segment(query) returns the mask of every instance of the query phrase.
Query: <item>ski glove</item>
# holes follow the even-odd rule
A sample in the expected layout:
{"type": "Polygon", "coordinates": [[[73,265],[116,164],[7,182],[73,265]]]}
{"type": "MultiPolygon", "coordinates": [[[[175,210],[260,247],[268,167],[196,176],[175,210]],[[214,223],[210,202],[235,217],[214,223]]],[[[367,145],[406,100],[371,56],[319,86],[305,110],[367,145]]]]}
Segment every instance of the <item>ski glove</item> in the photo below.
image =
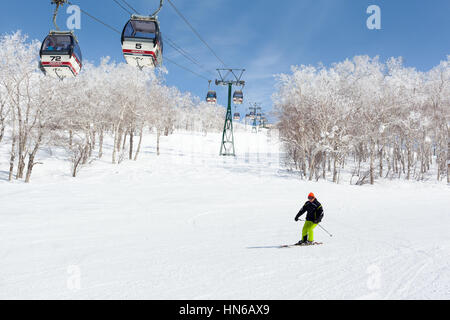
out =
{"type": "Polygon", "coordinates": [[[320,224],[322,221],[324,216],[324,212],[322,211],[319,215],[319,217],[313,222],[316,224],[320,224]]]}

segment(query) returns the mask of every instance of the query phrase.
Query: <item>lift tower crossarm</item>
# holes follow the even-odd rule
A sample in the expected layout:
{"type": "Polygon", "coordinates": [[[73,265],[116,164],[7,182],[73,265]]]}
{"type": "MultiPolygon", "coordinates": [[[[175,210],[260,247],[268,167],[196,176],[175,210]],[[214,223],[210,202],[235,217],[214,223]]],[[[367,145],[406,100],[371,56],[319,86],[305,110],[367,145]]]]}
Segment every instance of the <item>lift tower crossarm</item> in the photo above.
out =
{"type": "Polygon", "coordinates": [[[217,69],[220,78],[215,81],[216,85],[222,85],[226,86],[232,84],[230,85],[239,86],[245,86],[245,81],[241,80],[244,72],[247,71],[244,69],[217,69]],[[229,75],[233,75],[234,80],[229,80],[229,75]]]}

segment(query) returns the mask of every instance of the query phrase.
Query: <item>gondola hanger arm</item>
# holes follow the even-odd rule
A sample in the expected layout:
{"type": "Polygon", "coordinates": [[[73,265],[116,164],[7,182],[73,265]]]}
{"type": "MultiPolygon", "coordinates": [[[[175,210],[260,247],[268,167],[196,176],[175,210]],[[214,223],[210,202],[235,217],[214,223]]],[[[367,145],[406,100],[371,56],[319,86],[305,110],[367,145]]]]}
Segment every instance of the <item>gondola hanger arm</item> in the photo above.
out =
{"type": "Polygon", "coordinates": [[[161,10],[163,6],[164,2],[164,0],[160,0],[160,5],[158,9],[151,15],[152,18],[156,18],[157,16],[161,10]]]}
{"type": "Polygon", "coordinates": [[[53,16],[53,23],[57,31],[60,31],[60,29],[57,24],[56,21],[56,20],[58,13],[59,7],[65,5],[63,4],[67,3],[67,0],[52,0],[51,3],[51,4],[55,4],[56,6],[53,16]]]}

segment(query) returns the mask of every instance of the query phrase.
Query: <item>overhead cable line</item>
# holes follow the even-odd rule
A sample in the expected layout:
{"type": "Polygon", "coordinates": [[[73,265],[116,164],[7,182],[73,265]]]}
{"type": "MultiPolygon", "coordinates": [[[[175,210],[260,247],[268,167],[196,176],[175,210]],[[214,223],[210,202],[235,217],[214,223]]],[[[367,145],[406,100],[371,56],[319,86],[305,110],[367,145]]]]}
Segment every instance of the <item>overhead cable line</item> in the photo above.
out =
{"type": "MultiPolygon", "coordinates": [[[[101,24],[105,26],[111,30],[119,34],[123,34],[120,31],[106,23],[85,11],[81,9],[79,10],[88,16],[92,19],[101,24]]],[[[189,72],[203,79],[205,79],[208,81],[210,80],[194,71],[175,62],[165,57],[164,59],[173,64],[184,70],[189,72]]],[[[67,3],[71,5],[73,5],[72,3],[68,1],[67,3]]]]}
{"type": "MultiPolygon", "coordinates": [[[[188,60],[196,65],[202,69],[202,70],[215,76],[214,72],[209,71],[202,65],[190,54],[180,46],[174,42],[174,41],[167,37],[165,37],[169,46],[171,47],[183,56],[188,60]]],[[[132,14],[129,10],[123,7],[117,0],[112,0],[115,2],[124,10],[128,13],[132,14]]],[[[130,5],[126,1],[122,0],[124,2],[134,11],[139,14],[134,8],[130,5]]],[[[162,0],[161,1],[161,2],[160,9],[162,5],[162,0]]]]}
{"type": "MultiPolygon", "coordinates": [[[[119,30],[104,22],[87,12],[80,8],[80,11],[91,18],[92,19],[103,25],[108,28],[117,33],[121,34],[121,32],[119,30]]],[[[67,3],[71,5],[73,5],[72,3],[68,1],[67,3]]]]}
{"type": "Polygon", "coordinates": [[[139,14],[140,13],[125,0],[121,0],[124,4],[134,12],[139,14]]]}
{"type": "Polygon", "coordinates": [[[168,2],[180,17],[190,28],[194,33],[205,45],[212,53],[224,67],[226,64],[217,54],[211,47],[202,37],[196,30],[192,25],[187,19],[173,3],[171,0],[167,0],[168,2]]]}
{"type": "Polygon", "coordinates": [[[134,14],[132,13],[134,12],[132,12],[126,8],[117,0],[112,0],[120,7],[130,15],[134,14]]]}
{"type": "Polygon", "coordinates": [[[165,39],[168,44],[175,50],[178,52],[188,60],[195,64],[196,65],[204,71],[214,76],[216,75],[212,72],[208,70],[194,58],[187,52],[176,44],[174,41],[169,38],[166,37],[165,39]]]}
{"type": "MultiPolygon", "coordinates": [[[[169,45],[174,49],[180,53],[182,55],[195,64],[199,65],[198,66],[203,68],[196,59],[192,57],[183,49],[172,40],[170,38],[166,37],[165,39],[167,40],[169,45]]],[[[129,10],[119,3],[118,0],[112,0],[116,3],[125,11],[130,14],[133,14],[129,10]]],[[[137,13],[136,10],[132,9],[137,13]]]]}
{"type": "Polygon", "coordinates": [[[199,77],[208,81],[209,81],[209,79],[189,69],[181,65],[166,57],[164,59],[169,62],[179,67],[180,68],[184,69],[184,70],[189,72],[199,77]]]}
{"type": "MultiPolygon", "coordinates": [[[[172,40],[170,38],[166,37],[167,42],[171,47],[177,51],[187,59],[201,68],[206,71],[208,72],[210,71],[205,70],[203,66],[194,58],[187,52],[178,45],[172,40]]],[[[118,6],[131,15],[133,13],[126,8],[117,0],[113,0],[118,6]]]]}
{"type": "Polygon", "coordinates": [[[178,45],[172,40],[166,36],[165,39],[174,49],[178,51],[188,59],[194,63],[201,67],[201,64],[193,57],[186,51],[178,45]]]}

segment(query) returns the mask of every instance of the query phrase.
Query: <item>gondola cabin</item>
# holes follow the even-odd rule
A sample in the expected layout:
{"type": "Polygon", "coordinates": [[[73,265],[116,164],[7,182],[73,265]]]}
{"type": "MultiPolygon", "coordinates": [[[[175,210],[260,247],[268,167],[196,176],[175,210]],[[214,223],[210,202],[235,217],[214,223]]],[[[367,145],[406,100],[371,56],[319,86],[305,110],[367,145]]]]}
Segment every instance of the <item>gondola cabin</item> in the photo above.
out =
{"type": "Polygon", "coordinates": [[[140,68],[147,67],[157,67],[162,64],[163,56],[163,43],[158,20],[156,18],[133,15],[123,29],[121,41],[122,41],[122,49],[125,60],[129,64],[140,68]]]}
{"type": "Polygon", "coordinates": [[[52,31],[45,39],[41,46],[40,55],[40,68],[45,74],[55,78],[63,79],[66,78],[73,78],[78,75],[82,68],[82,54],[77,40],[72,31],[63,32],[57,31],[52,31]]]}
{"type": "Polygon", "coordinates": [[[208,103],[213,104],[217,103],[217,95],[215,91],[208,91],[207,95],[206,100],[208,103]]]}
{"type": "Polygon", "coordinates": [[[241,117],[240,114],[241,113],[235,113],[233,118],[235,121],[239,121],[241,117]]]}
{"type": "Polygon", "coordinates": [[[261,122],[263,127],[266,127],[267,126],[267,122],[268,122],[266,117],[262,117],[261,122]]]}
{"type": "Polygon", "coordinates": [[[241,91],[235,91],[233,95],[233,100],[234,104],[242,104],[243,102],[244,97],[243,96],[243,92],[241,91]]]}

